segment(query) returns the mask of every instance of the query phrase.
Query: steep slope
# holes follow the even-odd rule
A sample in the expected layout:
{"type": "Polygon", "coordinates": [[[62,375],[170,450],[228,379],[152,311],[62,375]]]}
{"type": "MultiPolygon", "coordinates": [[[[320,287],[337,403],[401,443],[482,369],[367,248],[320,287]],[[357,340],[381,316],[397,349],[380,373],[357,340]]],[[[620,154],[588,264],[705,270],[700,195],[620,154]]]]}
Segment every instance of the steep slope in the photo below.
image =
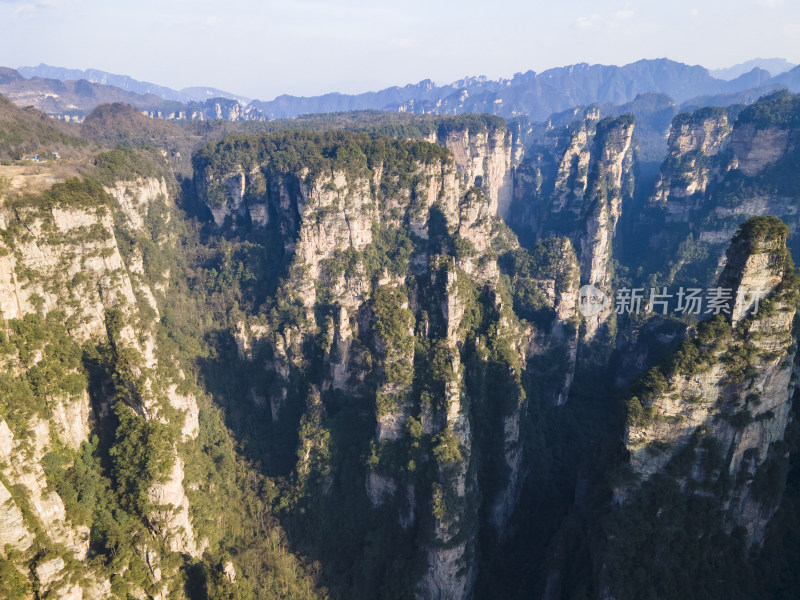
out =
{"type": "Polygon", "coordinates": [[[493,196],[494,169],[507,163],[510,148],[503,130],[493,137],[467,130],[447,133],[443,143],[454,145],[456,155],[426,142],[402,142],[338,132],[319,136],[300,134],[233,139],[200,152],[195,160],[197,186],[220,228],[281,239],[274,257],[285,264],[283,278],[275,280],[277,302],[270,313],[244,318],[236,340],[243,356],[257,362],[247,370],[267,372],[266,382],[254,381],[249,394],[265,413],[274,436],[286,428],[300,432],[293,472],[296,501],[306,512],[301,520],[295,510],[296,527],[315,545],[332,569],[359,578],[359,589],[346,588],[348,597],[370,597],[386,594],[374,568],[401,570],[394,587],[421,597],[468,598],[474,581],[481,530],[500,532],[514,506],[522,478],[527,399],[523,383],[527,369],[544,368],[545,357],[535,341],[542,333],[535,324],[520,320],[513,310],[516,287],[525,285],[540,301],[538,309],[561,327],[577,318],[577,265],[568,240],[551,249],[551,270],[537,258],[538,273],[521,267],[528,255],[496,216],[499,202],[493,196]],[[345,566],[326,540],[359,546],[356,565],[345,566]],[[509,255],[512,279],[502,277],[496,253],[509,255]],[[364,524],[352,519],[370,505],[370,535],[364,540],[364,524]],[[340,491],[345,481],[360,482],[362,492],[349,488],[345,498],[340,491]],[[390,555],[379,540],[394,539],[390,555]],[[367,464],[364,469],[353,463],[352,452],[367,464]],[[488,194],[473,185],[479,177],[488,194]],[[499,144],[498,167],[492,157],[499,144]]]}
{"type": "Polygon", "coordinates": [[[0,96],[0,162],[6,163],[31,154],[41,154],[43,158],[50,158],[50,152],[58,152],[67,157],[82,156],[81,147],[86,145],[78,136],[78,131],[74,128],[50,119],[42,113],[33,109],[20,109],[5,97],[0,96]]]}
{"type": "MultiPolygon", "coordinates": [[[[589,109],[584,120],[575,121],[568,126],[552,128],[546,132],[543,142],[527,150],[525,159],[517,169],[514,196],[508,224],[526,241],[551,236],[568,236],[576,249],[581,264],[581,285],[593,285],[606,293],[610,292],[611,275],[612,243],[617,225],[625,203],[631,199],[633,184],[633,143],[634,121],[630,115],[599,120],[599,109],[589,109]]],[[[585,339],[593,339],[611,317],[610,311],[604,311],[586,320],[585,339]]]]}
{"type": "MultiPolygon", "coordinates": [[[[97,157],[99,181],[71,179],[40,194],[0,196],[0,495],[5,503],[0,538],[3,591],[29,598],[32,592],[62,598],[186,597],[185,568],[197,569],[208,589],[230,590],[239,568],[241,593],[262,593],[269,587],[294,594],[302,587],[313,598],[313,586],[296,560],[284,552],[278,528],[264,503],[240,484],[239,477],[248,476],[250,485],[260,480],[237,458],[232,442],[197,385],[189,381],[180,350],[169,338],[163,323],[175,318],[165,295],[175,264],[160,257],[175,252],[178,233],[166,166],[154,161],[143,171],[145,154],[127,165],[119,158],[97,157]],[[222,538],[217,517],[227,502],[258,510],[262,526],[273,531],[272,549],[260,548],[261,559],[252,560],[253,540],[238,542],[236,567],[222,538]],[[263,567],[263,561],[288,560],[285,567],[263,567]],[[211,497],[205,486],[214,486],[218,498],[211,497]],[[228,457],[222,462],[218,453],[224,449],[228,457]],[[198,399],[205,403],[201,418],[198,399]]],[[[230,518],[230,526],[241,532],[244,518],[255,518],[250,508],[230,518]]]]}
{"type": "Polygon", "coordinates": [[[201,101],[190,101],[186,103],[169,102],[153,107],[153,105],[142,106],[145,113],[154,118],[178,121],[202,121],[220,119],[237,122],[242,121],[266,121],[267,119],[259,109],[254,106],[242,106],[236,99],[220,98],[211,98],[201,101]]]}
{"type": "MultiPolygon", "coordinates": [[[[120,104],[99,107],[79,128],[12,107],[14,123],[27,118],[90,139],[73,165],[83,176],[28,195],[0,186],[0,438],[0,581],[16,593],[72,598],[349,598],[767,597],[791,571],[791,548],[793,485],[778,510],[792,442],[792,323],[798,284],[786,248],[789,230],[773,217],[746,221],[728,249],[726,239],[752,214],[783,213],[794,228],[797,98],[782,93],[746,109],[707,109],[674,118],[657,182],[640,176],[636,130],[629,114],[600,118],[608,106],[571,109],[540,125],[520,120],[509,127],[492,115],[337,114],[270,123],[167,123],[120,104]],[[654,313],[581,315],[581,283],[595,285],[612,298],[625,286],[663,283],[762,292],[759,304],[710,322],[654,313]],[[233,132],[263,128],[290,132],[225,137],[194,152],[192,180],[185,160],[198,144],[233,132]],[[617,426],[619,395],[631,423],[617,426]],[[775,562],[767,583],[753,573],[775,562]]],[[[644,95],[628,106],[652,117],[651,134],[661,128],[675,108],[665,96],[644,95]]]]}
{"type": "MultiPolygon", "coordinates": [[[[742,556],[736,544],[761,544],[768,522],[777,509],[785,481],[786,446],[784,439],[790,416],[794,383],[791,371],[797,347],[792,334],[800,281],[785,245],[790,229],[775,217],[755,217],[745,222],[732,240],[718,286],[732,291],[732,297],[717,318],[701,323],[668,363],[649,372],[629,399],[625,444],[630,456],[630,479],[615,489],[615,500],[622,505],[616,513],[600,571],[606,580],[604,597],[629,598],[653,593],[669,596],[691,594],[687,588],[693,576],[715,567],[713,561],[728,561],[731,569],[742,556]],[[657,558],[667,547],[699,532],[703,532],[684,557],[671,554],[660,565],[657,558]],[[630,575],[630,561],[637,552],[650,568],[648,579],[630,575]],[[687,569],[683,575],[674,579],[667,573],[673,568],[687,569]],[[709,564],[691,563],[704,555],[715,556],[709,564]],[[642,519],[654,519],[651,529],[639,529],[642,519]],[[646,545],[654,546],[643,555],[646,545]]],[[[716,596],[736,585],[737,576],[714,583],[703,575],[709,593],[716,596]]]]}
{"type": "MultiPolygon", "coordinates": [[[[703,108],[692,114],[679,114],[673,122],[669,140],[669,155],[663,165],[647,210],[643,211],[639,221],[642,231],[656,232],[650,239],[650,247],[669,249],[647,265],[651,273],[662,270],[665,284],[672,282],[710,284],[724,264],[725,245],[738,226],[750,216],[773,215],[780,217],[795,231],[800,227],[795,199],[797,193],[798,129],[797,125],[798,97],[785,92],[777,92],[740,111],[717,108],[703,108]],[[702,262],[691,259],[703,255],[702,262]]],[[[793,253],[799,250],[792,244],[793,253]]]]}
{"type": "MultiPolygon", "coordinates": [[[[155,510],[149,515],[155,531],[171,551],[197,553],[184,492],[182,462],[169,440],[173,434],[161,423],[167,410],[177,411],[172,421],[185,440],[197,436],[197,408],[193,397],[176,394],[177,379],[155,377],[159,366],[154,353],[155,342],[147,327],[136,331],[131,325],[140,319],[136,312],[137,299],[118,248],[107,194],[98,186],[73,180],[55,187],[40,198],[20,198],[3,208],[4,260],[2,288],[3,317],[7,322],[6,377],[24,373],[21,385],[4,386],[9,396],[4,404],[4,476],[7,487],[24,486],[24,497],[15,496],[15,504],[31,502],[34,516],[30,526],[43,528],[47,535],[37,546],[54,547],[65,545],[75,560],[85,559],[89,551],[89,534],[74,513],[67,514],[61,496],[47,491],[48,457],[73,455],[90,439],[88,388],[80,359],[80,344],[108,336],[108,354],[100,356],[119,377],[130,377],[130,382],[113,384],[117,394],[127,396],[126,409],[120,402],[113,407],[120,421],[117,431],[117,449],[124,445],[127,429],[165,437],[150,447],[153,472],[135,474],[141,478],[131,503],[153,503],[155,510]],[[41,407],[20,402],[23,391],[31,402],[45,402],[41,407]],[[33,444],[25,440],[34,431],[33,444]],[[63,417],[48,420],[51,413],[63,417]]],[[[64,560],[49,558],[34,569],[41,588],[56,589],[55,577],[66,577],[64,560]]],[[[110,593],[108,578],[101,572],[88,575],[104,590],[97,598],[110,593]]],[[[96,412],[109,412],[110,406],[95,406],[96,412]]],[[[145,553],[155,552],[145,544],[140,549],[145,553]]],[[[158,561],[157,553],[147,561],[158,561]]],[[[18,550],[30,550],[30,543],[18,550]]],[[[153,295],[143,288],[139,293],[153,295]]]]}

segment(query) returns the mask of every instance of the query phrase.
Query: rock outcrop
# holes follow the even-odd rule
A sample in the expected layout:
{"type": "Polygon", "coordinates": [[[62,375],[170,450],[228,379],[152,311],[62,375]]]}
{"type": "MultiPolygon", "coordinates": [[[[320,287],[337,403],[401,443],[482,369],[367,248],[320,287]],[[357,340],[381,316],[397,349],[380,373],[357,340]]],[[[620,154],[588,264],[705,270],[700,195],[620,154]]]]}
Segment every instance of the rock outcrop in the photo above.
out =
{"type": "MultiPolygon", "coordinates": [[[[370,169],[276,170],[276,158],[266,152],[246,167],[234,164],[225,174],[215,170],[213,158],[195,175],[202,198],[207,202],[218,225],[266,227],[280,236],[288,267],[286,280],[279,285],[278,297],[292,298],[304,319],[271,327],[256,336],[270,358],[263,367],[271,378],[271,417],[279,423],[294,401],[306,406],[301,422],[314,426],[301,436],[297,472],[303,481],[321,481],[314,493],[324,494],[333,484],[325,458],[330,456],[329,395],[339,391],[370,405],[376,420],[363,488],[373,507],[391,510],[403,531],[415,531],[426,567],[415,586],[417,597],[468,598],[476,575],[477,523],[480,506],[475,427],[498,429],[502,446],[482,449],[483,456],[494,455],[505,475],[500,486],[482,500],[491,506],[495,526],[501,530],[514,507],[523,476],[521,428],[526,401],[519,382],[533,334],[515,318],[492,247],[520,248],[497,217],[509,195],[511,147],[507,131],[452,131],[437,141],[453,153],[424,142],[378,142],[390,146],[373,159],[371,142],[363,138],[344,140],[323,136],[313,141],[336,155],[335,143],[360,143],[370,169]],[[322,340],[323,369],[308,393],[293,389],[294,372],[309,360],[309,341],[322,340]],[[491,375],[512,390],[502,403],[485,381],[491,375]],[[391,157],[398,151],[421,157],[406,167],[398,164],[391,157]],[[475,424],[473,412],[479,404],[491,414],[490,422],[475,424]],[[433,477],[422,480],[415,472],[425,469],[433,477]],[[493,335],[478,332],[491,323],[493,335]],[[316,316],[324,305],[326,318],[316,316]]],[[[558,288],[547,301],[551,307],[577,302],[577,291],[562,289],[560,274],[558,288]]],[[[237,337],[243,357],[253,340],[253,327],[243,324],[237,337]]]]}
{"type": "MultiPolygon", "coordinates": [[[[51,317],[57,314],[64,328],[52,340],[63,347],[109,343],[108,314],[118,310],[122,321],[115,344],[141,358],[136,375],[141,378],[141,395],[133,408],[146,418],[167,422],[174,413],[185,442],[198,437],[198,409],[193,395],[177,392],[182,375],[159,361],[153,325],[139,310],[140,301],[155,307],[154,293],[144,276],[140,254],[129,253],[124,259],[118,235],[123,228],[141,232],[149,210],[169,211],[169,198],[165,180],[143,179],[118,183],[106,192],[95,184],[73,180],[55,186],[37,198],[7,198],[0,206],[0,321],[3,332],[23,350],[34,341],[23,324],[41,322],[40,327],[52,328],[51,317]],[[123,220],[114,220],[116,210],[123,220]]],[[[10,408],[10,417],[0,420],[0,493],[4,501],[2,541],[23,553],[32,549],[34,531],[44,532],[36,543],[66,549],[73,561],[52,560],[33,569],[41,589],[64,598],[107,598],[110,592],[108,577],[89,568],[81,585],[74,583],[75,561],[86,560],[89,550],[89,528],[72,522],[46,470],[48,456],[68,450],[77,454],[89,440],[98,418],[104,418],[110,408],[109,398],[90,398],[77,365],[67,375],[73,383],[52,391],[40,413],[22,399],[10,408]]],[[[176,468],[151,490],[153,500],[164,511],[157,531],[172,551],[199,555],[194,542],[188,502],[183,487],[183,472],[177,459],[176,468]]],[[[40,348],[29,358],[12,345],[1,347],[0,364],[21,376],[42,368],[49,348],[40,348]]]]}
{"type": "MultiPolygon", "coordinates": [[[[749,543],[761,543],[768,522],[780,500],[763,488],[764,474],[778,458],[775,448],[781,443],[789,420],[793,390],[792,367],[796,350],[791,332],[797,304],[797,278],[785,244],[789,229],[773,216],[747,220],[730,245],[725,268],[719,279],[719,288],[731,291],[730,298],[721,305],[720,316],[699,326],[695,337],[686,341],[663,376],[651,371],[641,394],[629,401],[629,423],[625,438],[633,471],[643,481],[681,459],[686,467],[677,474],[686,493],[707,493],[714,488],[728,527],[744,526],[749,543]],[[724,479],[732,483],[720,489],[718,483],[724,479]]],[[[635,486],[617,489],[618,502],[635,495],[635,486]]]]}
{"type": "MultiPolygon", "coordinates": [[[[708,255],[707,284],[718,275],[724,265],[726,245],[739,225],[752,216],[773,215],[782,219],[795,231],[800,225],[800,214],[793,199],[792,174],[797,160],[799,127],[796,121],[797,99],[786,92],[777,92],[736,113],[736,108],[702,108],[691,114],[679,114],[672,122],[667,160],[662,165],[649,206],[640,219],[640,226],[655,230],[650,239],[651,250],[667,248],[670,256],[679,255],[679,246],[690,237],[696,253],[708,255]]],[[[672,266],[669,278],[680,278],[685,258],[679,256],[672,266]]]]}
{"type": "Polygon", "coordinates": [[[791,132],[781,127],[772,127],[760,128],[751,123],[744,123],[735,129],[731,142],[734,157],[738,169],[747,176],[754,176],[761,172],[768,166],[776,162],[784,156],[787,150],[791,132]]]}
{"type": "Polygon", "coordinates": [[[725,168],[715,157],[725,153],[729,146],[731,133],[733,129],[725,109],[717,108],[703,108],[692,114],[683,113],[673,120],[668,141],[668,155],[656,182],[655,191],[651,202],[662,205],[666,208],[668,221],[686,221],[699,209],[705,200],[707,187],[721,178],[725,168]]]}
{"type": "MultiPolygon", "coordinates": [[[[171,202],[178,187],[165,166],[178,154],[119,150],[87,167],[88,176],[25,195],[3,184],[0,217],[0,570],[23,594],[70,598],[274,595],[299,596],[338,596],[466,599],[524,592],[551,597],[619,597],[665,597],[697,576],[717,591],[735,585],[717,574],[771,555],[775,528],[793,494],[782,490],[789,462],[798,281],[786,245],[790,229],[773,217],[745,221],[749,214],[778,213],[798,229],[795,168],[800,140],[797,99],[779,94],[746,108],[706,109],[674,118],[662,171],[635,158],[675,113],[670,99],[640,99],[665,111],[638,140],[631,115],[600,119],[607,107],[577,107],[537,125],[521,119],[512,132],[491,115],[419,116],[413,120],[368,114],[305,119],[315,130],[229,137],[201,148],[193,155],[194,188],[182,181],[184,215],[171,202]],[[707,287],[721,295],[703,322],[672,312],[617,314],[609,302],[623,286],[661,285],[707,287]],[[517,577],[512,550],[533,574],[517,577]],[[617,417],[623,403],[629,415],[624,431],[617,417]],[[307,565],[288,548],[308,550],[307,565]]],[[[169,118],[246,117],[239,106],[211,103],[198,115],[162,113],[169,118]]]]}
{"type": "Polygon", "coordinates": [[[511,132],[504,127],[487,127],[474,131],[468,128],[443,131],[432,137],[432,141],[450,150],[454,161],[465,185],[480,187],[484,192],[489,202],[489,209],[492,213],[507,218],[513,194],[513,164],[517,162],[513,156],[513,144],[511,132]]]}
{"type": "Polygon", "coordinates": [[[267,121],[267,117],[255,106],[243,106],[239,101],[228,98],[212,98],[203,102],[190,102],[186,103],[172,102],[167,102],[160,106],[154,107],[142,106],[142,113],[150,117],[175,121],[199,121],[221,119],[238,122],[245,121],[267,121]]]}
{"type": "MultiPolygon", "coordinates": [[[[513,207],[510,216],[510,224],[515,231],[539,239],[549,236],[567,236],[571,240],[579,259],[581,284],[594,286],[606,294],[610,293],[610,264],[613,254],[613,241],[624,204],[632,197],[633,190],[634,122],[630,115],[600,120],[598,110],[588,111],[585,118],[565,127],[556,127],[545,132],[540,143],[527,151],[526,158],[517,170],[513,207]]],[[[611,310],[604,310],[585,319],[584,340],[594,340],[600,330],[612,317],[611,310]]]]}

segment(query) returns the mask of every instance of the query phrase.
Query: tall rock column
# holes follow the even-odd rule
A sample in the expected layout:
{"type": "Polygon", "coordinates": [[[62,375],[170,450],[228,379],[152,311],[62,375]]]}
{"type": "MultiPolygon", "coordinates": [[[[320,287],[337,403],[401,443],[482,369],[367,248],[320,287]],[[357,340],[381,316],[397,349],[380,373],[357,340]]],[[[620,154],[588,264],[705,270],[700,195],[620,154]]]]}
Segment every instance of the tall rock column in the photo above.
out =
{"type": "MultiPolygon", "coordinates": [[[[632,140],[634,128],[634,119],[628,115],[615,119],[606,119],[598,123],[595,139],[596,156],[589,185],[589,193],[580,213],[584,216],[583,231],[579,236],[581,271],[581,284],[594,286],[609,294],[611,281],[610,264],[612,256],[612,243],[623,206],[624,198],[632,195],[632,171],[633,155],[632,140]]],[[[605,311],[586,318],[585,337],[587,341],[595,337],[600,327],[610,319],[612,312],[605,311]]]]}
{"type": "MultiPolygon", "coordinates": [[[[722,303],[720,315],[699,325],[695,337],[686,339],[668,367],[651,370],[628,405],[629,421],[625,437],[631,468],[641,481],[671,470],[679,463],[691,466],[681,474],[682,489],[716,494],[728,528],[745,526],[749,544],[762,541],[767,523],[777,508],[779,497],[771,485],[777,461],[784,459],[779,448],[789,421],[793,390],[792,365],[796,352],[791,331],[797,305],[799,280],[785,244],[790,229],[775,217],[754,217],[743,224],[727,251],[727,263],[719,281],[719,289],[731,291],[727,304],[722,303]]],[[[634,495],[635,487],[621,486],[616,494],[619,501],[634,495]]]]}

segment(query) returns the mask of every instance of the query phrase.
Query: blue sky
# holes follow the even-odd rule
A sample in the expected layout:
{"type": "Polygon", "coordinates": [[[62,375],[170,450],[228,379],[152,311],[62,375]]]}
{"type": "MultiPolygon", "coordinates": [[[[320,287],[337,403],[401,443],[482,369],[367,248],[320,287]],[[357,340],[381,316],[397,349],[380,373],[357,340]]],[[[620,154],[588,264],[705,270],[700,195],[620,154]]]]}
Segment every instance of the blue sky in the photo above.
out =
{"type": "Polygon", "coordinates": [[[116,0],[0,0],[0,65],[13,67],[45,63],[73,68],[96,68],[176,88],[205,84],[264,100],[283,94],[312,95],[331,91],[358,92],[430,79],[443,84],[471,74],[505,78],[530,69],[537,71],[578,62],[624,64],[642,58],[666,57],[711,68],[727,66],[756,57],[783,57],[800,64],[800,4],[797,0],[625,1],[554,0],[546,1],[467,0],[335,1],[172,0],[120,2],[116,0]]]}

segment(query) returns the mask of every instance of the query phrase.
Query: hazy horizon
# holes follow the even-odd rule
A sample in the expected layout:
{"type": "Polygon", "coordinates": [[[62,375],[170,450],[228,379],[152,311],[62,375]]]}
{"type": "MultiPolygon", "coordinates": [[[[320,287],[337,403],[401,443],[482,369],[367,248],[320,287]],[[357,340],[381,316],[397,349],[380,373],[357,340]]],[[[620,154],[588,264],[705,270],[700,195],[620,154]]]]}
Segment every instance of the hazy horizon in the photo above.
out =
{"type": "MultiPolygon", "coordinates": [[[[270,101],[284,95],[299,97],[311,97],[329,94],[356,94],[375,92],[388,88],[415,85],[431,78],[425,78],[415,81],[398,82],[379,88],[357,90],[346,92],[334,89],[323,91],[317,94],[298,94],[280,93],[272,97],[255,97],[242,94],[236,89],[225,89],[211,83],[201,83],[188,86],[177,87],[168,82],[150,80],[131,76],[129,73],[109,71],[92,66],[84,67],[67,66],[59,64],[41,63],[35,65],[31,64],[19,65],[11,68],[18,69],[35,68],[41,66],[74,70],[88,71],[92,70],[101,71],[112,75],[127,76],[138,81],[169,88],[179,91],[192,88],[214,88],[224,92],[250,98],[252,100],[270,101]]],[[[504,76],[494,77],[489,77],[482,74],[469,74],[446,81],[431,81],[438,86],[448,85],[467,78],[484,78],[492,80],[511,80],[514,76],[533,70],[529,69],[504,76]]],[[[574,63],[549,67],[535,72],[540,74],[549,70],[584,64],[607,66],[624,66],[629,63],[613,65],[600,63],[584,63],[574,63]]],[[[785,59],[781,57],[758,57],[723,67],[722,69],[732,67],[749,62],[761,60],[785,59]]],[[[698,63],[683,63],[692,66],[699,66],[708,69],[714,77],[713,69],[698,63]]],[[[661,59],[674,60],[668,57],[658,57],[651,59],[637,59],[641,60],[657,60],[661,59]]],[[[780,74],[776,72],[773,76],[780,74]]]]}
{"type": "Polygon", "coordinates": [[[800,63],[800,6],[783,0],[715,0],[699,7],[686,0],[666,5],[569,0],[558,5],[501,1],[490,6],[470,0],[433,4],[410,0],[400,8],[393,4],[351,0],[326,3],[310,0],[257,3],[250,0],[233,0],[224,4],[213,0],[177,0],[169,5],[146,0],[132,6],[79,0],[0,0],[0,19],[12,25],[0,41],[3,65],[34,66],[40,63],[74,69],[97,69],[177,89],[202,85],[266,101],[280,95],[313,96],[332,92],[361,93],[430,79],[440,85],[467,77],[510,78],[516,73],[545,70],[578,63],[624,65],[641,59],[664,58],[717,70],[756,58],[781,57],[793,63],[800,63]]]}

